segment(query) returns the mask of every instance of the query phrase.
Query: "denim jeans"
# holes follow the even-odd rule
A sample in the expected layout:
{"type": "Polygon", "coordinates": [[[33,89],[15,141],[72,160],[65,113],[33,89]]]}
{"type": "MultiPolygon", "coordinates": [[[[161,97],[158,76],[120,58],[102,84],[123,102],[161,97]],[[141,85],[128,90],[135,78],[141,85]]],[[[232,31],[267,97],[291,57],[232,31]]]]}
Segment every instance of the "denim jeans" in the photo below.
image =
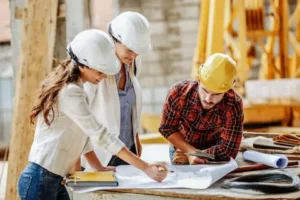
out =
{"type": "MultiPolygon", "coordinates": [[[[169,153],[170,161],[172,165],[178,165],[178,164],[173,162],[173,157],[176,150],[174,147],[175,146],[169,145],[169,153]]],[[[180,165],[189,165],[188,161],[187,163],[183,163],[180,165]]]]}
{"type": "Polygon", "coordinates": [[[20,176],[18,183],[18,194],[21,200],[70,200],[68,193],[64,185],[61,184],[63,177],[50,172],[42,167],[35,163],[30,162],[23,171],[20,176]]]}

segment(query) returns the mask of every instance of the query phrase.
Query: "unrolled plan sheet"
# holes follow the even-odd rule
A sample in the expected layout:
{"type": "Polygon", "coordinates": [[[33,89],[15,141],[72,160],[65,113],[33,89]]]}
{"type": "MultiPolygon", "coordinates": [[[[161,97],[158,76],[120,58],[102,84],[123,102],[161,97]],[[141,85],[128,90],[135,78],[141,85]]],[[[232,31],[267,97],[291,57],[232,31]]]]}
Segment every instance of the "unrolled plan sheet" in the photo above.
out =
{"type": "Polygon", "coordinates": [[[173,173],[168,173],[167,177],[163,182],[159,183],[151,179],[145,174],[141,171],[134,167],[129,165],[117,166],[115,174],[120,185],[116,187],[87,187],[73,188],[73,191],[76,192],[81,193],[107,189],[127,189],[164,188],[180,188],[201,189],[205,189],[207,188],[227,174],[236,169],[238,166],[235,160],[231,159],[228,163],[220,165],[171,165],[167,166],[168,169],[174,171],[173,173]]]}

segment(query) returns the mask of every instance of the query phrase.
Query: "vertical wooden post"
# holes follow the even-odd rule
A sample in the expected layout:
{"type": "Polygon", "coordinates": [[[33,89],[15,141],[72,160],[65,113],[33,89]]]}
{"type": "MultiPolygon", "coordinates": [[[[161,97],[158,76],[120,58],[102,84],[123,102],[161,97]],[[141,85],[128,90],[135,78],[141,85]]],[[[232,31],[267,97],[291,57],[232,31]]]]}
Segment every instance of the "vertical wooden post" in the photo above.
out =
{"type": "Polygon", "coordinates": [[[209,13],[208,27],[207,34],[206,53],[206,57],[214,53],[223,53],[224,51],[224,11],[225,1],[223,0],[210,0],[209,13]]]}
{"type": "Polygon", "coordinates": [[[194,77],[196,77],[198,73],[198,69],[200,64],[204,62],[206,57],[205,56],[206,50],[207,30],[208,25],[209,7],[209,0],[202,0],[200,4],[200,10],[198,26],[197,41],[196,45],[197,45],[195,49],[193,61],[192,72],[191,76],[194,77]]]}
{"type": "Polygon", "coordinates": [[[246,17],[245,7],[244,4],[244,0],[240,0],[242,1],[236,1],[237,14],[238,22],[238,30],[239,46],[240,52],[239,59],[237,65],[237,75],[239,78],[240,83],[240,87],[244,88],[243,87],[244,82],[248,79],[249,73],[249,68],[247,60],[247,36],[246,17]]]}
{"type": "MultiPolygon", "coordinates": [[[[293,58],[295,67],[294,70],[294,75],[293,73],[294,77],[292,78],[299,78],[300,76],[300,57],[299,53],[295,48],[294,51],[294,60],[293,58]]],[[[295,33],[296,39],[299,44],[300,44],[300,17],[299,17],[296,22],[296,24],[295,29],[296,27],[295,33]]],[[[298,7],[300,4],[300,0],[298,0],[297,5],[298,7]]]]}
{"type": "Polygon", "coordinates": [[[279,6],[278,6],[280,18],[279,35],[279,44],[280,54],[279,52],[280,58],[280,78],[285,78],[289,77],[289,73],[288,47],[288,30],[289,32],[288,23],[289,12],[288,7],[288,1],[284,0],[278,0],[279,2],[279,6]]]}
{"type": "Polygon", "coordinates": [[[15,98],[13,115],[12,130],[10,145],[10,150],[8,166],[8,173],[6,193],[6,200],[10,200],[19,199],[17,193],[17,182],[20,174],[28,162],[28,155],[33,139],[34,131],[33,127],[29,125],[29,116],[35,97],[35,93],[45,75],[45,72],[51,68],[53,55],[53,51],[56,28],[57,7],[58,1],[56,0],[31,0],[29,1],[25,1],[25,7],[22,14],[23,21],[22,28],[21,45],[18,70],[16,82],[15,98]]]}

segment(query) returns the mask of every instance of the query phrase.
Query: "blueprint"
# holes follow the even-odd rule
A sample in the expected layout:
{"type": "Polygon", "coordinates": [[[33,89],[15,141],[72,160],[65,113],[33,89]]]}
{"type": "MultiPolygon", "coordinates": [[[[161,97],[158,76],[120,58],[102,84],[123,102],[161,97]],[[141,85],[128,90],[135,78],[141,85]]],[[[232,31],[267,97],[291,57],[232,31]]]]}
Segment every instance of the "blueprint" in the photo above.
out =
{"type": "Polygon", "coordinates": [[[117,166],[115,175],[117,178],[120,186],[114,187],[82,187],[72,188],[73,191],[79,193],[90,192],[98,190],[117,189],[130,189],[163,188],[180,188],[201,189],[205,189],[207,188],[230,172],[236,169],[238,166],[235,160],[231,159],[228,163],[219,165],[171,165],[167,166],[168,170],[175,171],[172,173],[168,173],[167,177],[163,182],[159,183],[149,178],[148,176],[138,169],[129,165],[117,166]]]}

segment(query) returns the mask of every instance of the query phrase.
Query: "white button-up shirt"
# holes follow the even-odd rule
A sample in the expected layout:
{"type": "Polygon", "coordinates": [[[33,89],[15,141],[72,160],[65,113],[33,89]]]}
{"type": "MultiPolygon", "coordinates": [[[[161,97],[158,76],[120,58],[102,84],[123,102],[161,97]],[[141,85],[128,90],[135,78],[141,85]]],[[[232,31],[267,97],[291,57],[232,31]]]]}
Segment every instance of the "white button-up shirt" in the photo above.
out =
{"type": "Polygon", "coordinates": [[[53,173],[64,176],[69,172],[83,152],[83,148],[87,152],[91,150],[90,148],[86,146],[90,137],[99,147],[104,148],[114,155],[118,153],[124,146],[124,145],[118,138],[116,133],[109,133],[103,125],[97,121],[93,114],[90,112],[85,93],[82,87],[82,83],[76,84],[67,84],[59,93],[58,102],[53,107],[55,111],[55,119],[49,127],[44,121],[42,113],[39,114],[36,127],[34,139],[29,156],[29,161],[36,163],[53,173]]]}

